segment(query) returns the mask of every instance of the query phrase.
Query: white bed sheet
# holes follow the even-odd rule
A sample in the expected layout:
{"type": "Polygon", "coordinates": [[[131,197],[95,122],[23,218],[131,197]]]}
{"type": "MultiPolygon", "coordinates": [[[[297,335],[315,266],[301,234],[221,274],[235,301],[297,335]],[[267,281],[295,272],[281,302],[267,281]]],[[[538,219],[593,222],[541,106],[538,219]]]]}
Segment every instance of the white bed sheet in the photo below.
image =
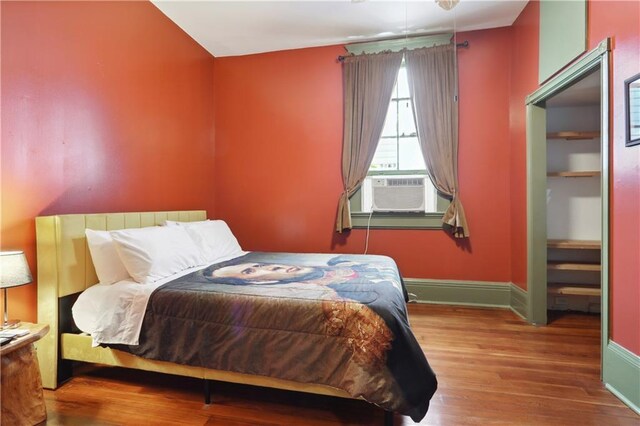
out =
{"type": "MultiPolygon", "coordinates": [[[[93,347],[103,344],[118,344],[135,345],[139,344],[139,337],[148,301],[153,291],[164,284],[210,265],[204,265],[187,269],[155,282],[148,284],[140,284],[131,279],[125,280],[109,285],[96,284],[88,288],[80,294],[72,308],[73,320],[80,330],[92,336],[92,343],[93,347]]],[[[244,251],[240,254],[219,259],[213,263],[218,263],[236,258],[249,253],[244,251]]]]}

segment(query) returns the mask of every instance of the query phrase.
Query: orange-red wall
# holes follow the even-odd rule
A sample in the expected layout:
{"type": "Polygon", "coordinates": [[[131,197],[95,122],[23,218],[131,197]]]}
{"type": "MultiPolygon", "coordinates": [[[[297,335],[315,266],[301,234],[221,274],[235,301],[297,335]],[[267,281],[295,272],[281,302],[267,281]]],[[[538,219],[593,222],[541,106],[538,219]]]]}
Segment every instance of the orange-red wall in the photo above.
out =
{"type": "Polygon", "coordinates": [[[610,221],[611,257],[610,280],[612,313],[611,322],[612,339],[616,342],[640,356],[640,146],[628,148],[624,146],[625,133],[624,80],[640,72],[640,1],[590,1],[588,11],[588,43],[590,49],[595,48],[599,42],[607,37],[611,37],[613,41],[613,49],[611,59],[611,160],[611,208],[610,221]]]}
{"type": "Polygon", "coordinates": [[[510,169],[511,219],[511,266],[512,270],[511,281],[523,289],[527,288],[527,212],[526,187],[527,183],[526,162],[526,113],[524,99],[538,87],[539,8],[539,1],[530,1],[511,27],[512,41],[510,92],[510,132],[511,164],[510,169]]]}
{"type": "MultiPolygon", "coordinates": [[[[333,58],[343,51],[338,47],[297,50],[242,57],[216,59],[217,187],[217,215],[228,220],[248,249],[304,251],[363,251],[365,231],[355,230],[345,238],[332,233],[336,200],[342,186],[339,179],[341,134],[340,71],[333,58]],[[247,195],[245,189],[257,182],[268,183],[247,195]]],[[[461,191],[472,231],[469,247],[458,247],[440,231],[372,230],[369,251],[394,256],[406,277],[510,281],[526,289],[527,272],[526,185],[526,122],[524,98],[538,87],[539,2],[531,0],[512,27],[458,35],[471,41],[470,49],[460,51],[460,173],[461,191]]],[[[612,190],[611,237],[612,339],[636,353],[640,353],[640,220],[640,148],[623,148],[623,114],[622,81],[640,70],[640,4],[636,2],[589,1],[589,49],[609,35],[615,40],[612,61],[612,190]]]]}
{"type": "MultiPolygon", "coordinates": [[[[34,218],[39,215],[66,213],[208,208],[214,210],[213,139],[213,58],[151,4],[146,2],[1,2],[1,84],[1,138],[1,249],[25,249],[34,277],[36,273],[34,218]]],[[[36,285],[31,285],[9,290],[9,316],[36,321],[36,285]]]]}
{"type": "MultiPolygon", "coordinates": [[[[335,58],[345,52],[342,47],[332,46],[217,59],[215,74],[216,111],[216,215],[227,220],[246,249],[315,252],[360,252],[364,250],[365,230],[356,230],[341,238],[334,231],[337,202],[341,192],[342,100],[341,68],[335,58]]],[[[510,281],[510,223],[509,78],[511,42],[508,28],[458,34],[458,39],[470,41],[470,48],[460,50],[460,188],[472,235],[468,245],[459,246],[441,230],[371,230],[369,252],[394,256],[406,277],[496,281],[510,281]]]]}
{"type": "MultiPolygon", "coordinates": [[[[365,232],[357,229],[343,237],[333,232],[337,199],[341,190],[340,167],[342,127],[341,73],[335,57],[344,52],[340,46],[297,50],[232,58],[213,58],[149,3],[129,2],[1,3],[2,45],[1,248],[24,248],[35,275],[35,241],[33,217],[45,214],[134,210],[205,208],[217,216],[227,219],[246,249],[267,250],[362,252],[365,232]],[[214,159],[214,100],[216,150],[214,159]]],[[[524,96],[537,88],[539,3],[531,1],[512,27],[461,34],[457,38],[470,40],[471,48],[460,51],[460,185],[472,233],[469,245],[458,246],[440,230],[371,230],[370,252],[395,256],[405,276],[414,277],[495,281],[511,281],[526,288],[526,177],[524,96]]],[[[612,187],[611,238],[612,333],[615,341],[640,355],[640,186],[640,148],[624,148],[622,81],[640,70],[640,3],[590,0],[588,32],[590,49],[606,36],[613,36],[611,176],[612,187]]],[[[11,315],[35,321],[35,285],[10,290],[11,315]]]]}

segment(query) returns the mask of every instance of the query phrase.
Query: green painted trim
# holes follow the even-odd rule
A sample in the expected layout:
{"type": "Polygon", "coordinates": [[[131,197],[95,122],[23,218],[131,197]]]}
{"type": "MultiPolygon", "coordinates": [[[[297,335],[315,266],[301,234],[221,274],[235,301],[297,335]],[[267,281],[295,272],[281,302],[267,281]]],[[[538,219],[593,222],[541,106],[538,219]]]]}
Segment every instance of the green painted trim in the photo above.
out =
{"type": "Polygon", "coordinates": [[[447,280],[427,279],[405,278],[404,281],[408,291],[416,295],[419,303],[421,303],[489,307],[508,308],[516,314],[526,320],[527,293],[513,283],[457,280],[447,280]]]}
{"type": "MultiPolygon", "coordinates": [[[[610,186],[609,169],[609,158],[610,154],[609,133],[610,108],[609,101],[610,88],[609,84],[610,80],[609,51],[605,50],[601,57],[601,149],[601,199],[602,203],[601,210],[601,302],[601,330],[602,348],[601,353],[604,354],[608,345],[609,339],[609,265],[610,258],[609,243],[609,211],[610,197],[609,190],[610,186]]],[[[604,365],[604,355],[602,361],[601,377],[604,378],[605,372],[610,367],[604,365]]]]}
{"type": "Polygon", "coordinates": [[[546,139],[546,110],[536,105],[527,105],[527,236],[527,320],[534,324],[547,324],[547,248],[546,198],[547,180],[546,164],[547,160],[546,155],[547,144],[546,139]]]}
{"type": "Polygon", "coordinates": [[[510,295],[510,302],[509,304],[512,311],[527,321],[527,307],[528,297],[527,292],[511,282],[510,295]]]}
{"type": "MultiPolygon", "coordinates": [[[[442,229],[444,212],[449,205],[449,201],[438,195],[437,206],[439,212],[427,213],[374,212],[371,217],[370,226],[371,229],[442,229]]],[[[352,223],[352,228],[356,229],[363,228],[368,228],[370,213],[366,212],[362,212],[361,198],[361,190],[360,188],[350,197],[350,203],[352,223]]]]}
{"type": "Polygon", "coordinates": [[[442,213],[446,212],[446,211],[451,203],[451,201],[443,197],[438,194],[438,197],[436,201],[437,206],[436,204],[437,211],[442,213]]]}
{"type": "Polygon", "coordinates": [[[372,171],[370,170],[367,174],[367,176],[386,176],[409,175],[422,175],[427,176],[426,170],[378,170],[372,171]]]}
{"type": "Polygon", "coordinates": [[[601,125],[602,185],[602,274],[602,327],[603,349],[608,339],[608,273],[609,251],[608,245],[609,173],[608,163],[609,153],[609,53],[611,49],[610,38],[600,42],[598,46],[578,59],[526,98],[527,112],[527,244],[527,292],[528,300],[527,319],[534,324],[546,324],[546,206],[546,113],[543,102],[571,85],[599,67],[601,71],[602,109],[601,125]]]}
{"type": "Polygon", "coordinates": [[[539,29],[539,82],[542,83],[585,51],[587,47],[587,0],[562,1],[554,0],[540,0],[539,29]]]}
{"type": "MultiPolygon", "coordinates": [[[[371,216],[370,229],[442,229],[443,225],[443,213],[396,213],[374,212],[371,216]]],[[[370,213],[358,212],[351,212],[352,224],[352,228],[356,229],[361,228],[368,228],[370,213]]]]}
{"type": "Polygon", "coordinates": [[[609,341],[603,353],[603,371],[604,375],[603,379],[607,389],[638,414],[640,414],[640,356],[634,354],[613,341],[609,341]]]}
{"type": "Polygon", "coordinates": [[[413,49],[450,44],[453,37],[452,32],[443,34],[415,37],[403,38],[350,44],[345,47],[348,52],[352,54],[364,54],[377,53],[385,51],[391,51],[396,52],[405,49],[413,49]]]}
{"type": "Polygon", "coordinates": [[[596,67],[600,64],[601,58],[604,54],[611,50],[610,45],[610,39],[608,38],[599,43],[596,48],[588,52],[578,59],[557,75],[552,78],[535,91],[526,97],[525,104],[537,104],[542,102],[568,87],[569,84],[581,78],[589,71],[596,67]]]}
{"type": "Polygon", "coordinates": [[[351,213],[352,211],[352,220],[353,218],[355,213],[362,212],[362,197],[361,193],[362,189],[362,186],[360,186],[349,199],[350,207],[351,213]]]}
{"type": "Polygon", "coordinates": [[[501,282],[466,281],[456,280],[445,280],[427,279],[405,278],[404,281],[408,291],[417,295],[419,303],[424,303],[462,305],[506,308],[510,308],[511,283],[501,282]]]}

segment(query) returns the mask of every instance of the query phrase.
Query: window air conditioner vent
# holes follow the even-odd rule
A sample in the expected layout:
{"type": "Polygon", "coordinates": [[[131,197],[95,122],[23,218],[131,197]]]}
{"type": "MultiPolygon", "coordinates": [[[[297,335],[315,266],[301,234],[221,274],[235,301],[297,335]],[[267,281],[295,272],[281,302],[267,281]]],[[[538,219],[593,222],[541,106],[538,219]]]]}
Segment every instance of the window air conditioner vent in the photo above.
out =
{"type": "Polygon", "coordinates": [[[401,212],[424,212],[425,208],[425,183],[424,178],[404,178],[383,177],[379,178],[372,178],[372,198],[374,211],[401,212]]]}

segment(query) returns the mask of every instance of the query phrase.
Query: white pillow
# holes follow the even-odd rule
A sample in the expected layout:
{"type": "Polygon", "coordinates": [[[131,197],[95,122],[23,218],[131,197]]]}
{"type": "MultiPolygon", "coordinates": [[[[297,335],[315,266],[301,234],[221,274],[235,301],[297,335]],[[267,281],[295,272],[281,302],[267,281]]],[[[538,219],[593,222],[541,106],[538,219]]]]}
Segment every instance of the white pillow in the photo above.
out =
{"type": "Polygon", "coordinates": [[[114,242],[109,231],[99,231],[88,229],[85,230],[86,238],[98,279],[101,284],[108,285],[125,279],[129,279],[130,276],[119,256],[114,242]]]}
{"type": "Polygon", "coordinates": [[[145,284],[154,282],[188,268],[206,264],[206,260],[184,228],[180,227],[149,227],[142,228],[112,231],[111,235],[116,244],[117,251],[128,272],[135,281],[145,284]]]}
{"type": "Polygon", "coordinates": [[[206,219],[208,220],[202,221],[187,222],[177,221],[165,220],[163,224],[163,226],[183,226],[189,224],[200,224],[210,222],[210,220],[206,219]]]}
{"type": "Polygon", "coordinates": [[[109,297],[109,290],[114,289],[119,286],[107,286],[99,284],[91,286],[80,294],[72,307],[72,318],[77,327],[83,332],[88,334],[92,334],[96,328],[96,321],[99,314],[101,312],[100,307],[101,302],[105,300],[110,304],[114,299],[109,297]]]}
{"type": "Polygon", "coordinates": [[[184,223],[180,226],[185,229],[204,255],[209,263],[214,263],[221,260],[239,256],[244,254],[237,240],[226,223],[221,220],[212,220],[214,221],[184,223]]]}

